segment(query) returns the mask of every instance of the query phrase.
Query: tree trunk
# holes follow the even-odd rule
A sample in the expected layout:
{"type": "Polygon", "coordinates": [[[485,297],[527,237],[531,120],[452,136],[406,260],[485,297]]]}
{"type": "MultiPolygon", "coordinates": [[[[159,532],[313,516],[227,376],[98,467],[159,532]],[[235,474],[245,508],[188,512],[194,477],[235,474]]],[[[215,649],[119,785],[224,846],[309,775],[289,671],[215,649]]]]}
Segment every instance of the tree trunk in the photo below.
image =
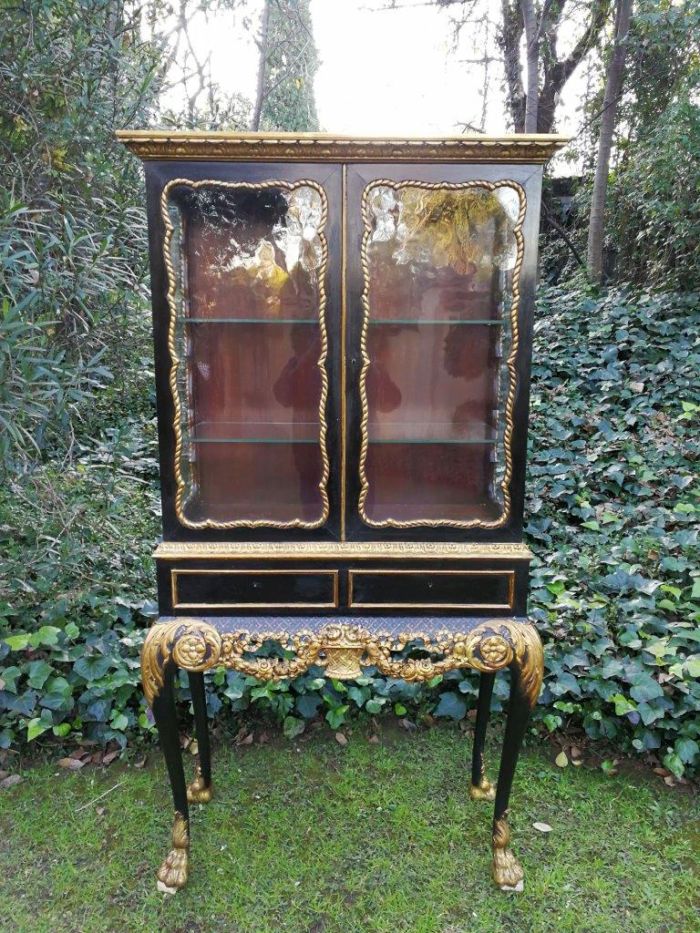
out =
{"type": "Polygon", "coordinates": [[[604,213],[613,136],[615,127],[617,104],[622,88],[627,40],[633,4],[633,0],[617,0],[614,46],[607,70],[603,107],[599,137],[596,168],[590,210],[587,252],[587,260],[589,276],[593,282],[600,283],[602,276],[603,244],[604,236],[604,213]]]}
{"type": "Polygon", "coordinates": [[[513,5],[509,0],[501,0],[502,25],[497,38],[503,54],[508,105],[513,123],[514,131],[519,133],[524,131],[526,97],[521,78],[520,59],[520,43],[523,31],[523,20],[517,5],[513,5]]]}
{"type": "MultiPolygon", "coordinates": [[[[538,15],[534,0],[501,0],[501,24],[498,34],[498,43],[502,51],[506,83],[506,97],[515,132],[551,132],[554,122],[556,104],[566,83],[582,60],[594,46],[607,19],[611,0],[591,0],[587,4],[588,22],[569,54],[560,58],[557,51],[557,42],[564,18],[566,0],[544,0],[538,15]],[[529,17],[534,26],[529,31],[532,37],[526,35],[526,65],[527,83],[537,92],[537,96],[526,93],[521,76],[521,39],[529,17]],[[528,96],[531,108],[537,112],[536,128],[526,130],[526,109],[528,96]]],[[[448,0],[440,0],[440,6],[448,5],[448,0]]]]}
{"type": "Polygon", "coordinates": [[[270,9],[271,0],[265,0],[261,20],[261,31],[258,46],[260,54],[257,81],[256,99],[253,113],[250,124],[251,131],[259,131],[260,121],[265,95],[269,29],[270,9]]]}
{"type": "Polygon", "coordinates": [[[524,133],[536,133],[538,120],[539,86],[538,76],[539,46],[538,25],[533,0],[521,0],[521,6],[526,42],[526,101],[524,127],[524,133]]]}

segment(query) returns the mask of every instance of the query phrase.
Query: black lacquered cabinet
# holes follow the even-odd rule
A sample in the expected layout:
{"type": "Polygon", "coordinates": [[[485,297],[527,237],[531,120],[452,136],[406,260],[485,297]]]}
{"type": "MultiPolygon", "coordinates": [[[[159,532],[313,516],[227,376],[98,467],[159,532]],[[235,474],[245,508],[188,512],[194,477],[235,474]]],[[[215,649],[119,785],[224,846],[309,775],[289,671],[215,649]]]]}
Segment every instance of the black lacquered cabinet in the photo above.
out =
{"type": "Polygon", "coordinates": [[[190,672],[201,757],[188,799],[210,799],[211,781],[202,672],[222,664],[267,679],[295,676],[315,664],[331,677],[353,678],[366,666],[415,681],[467,665],[482,671],[471,785],[472,797],[495,798],[494,877],[501,886],[517,886],[523,874],[508,845],[507,805],[520,739],[542,678],[542,649],[526,614],[529,551],[521,542],[531,336],[542,164],[564,140],[542,136],[424,140],[359,140],[311,136],[123,132],[119,137],[145,161],[150,239],[164,536],[156,551],[160,618],[149,634],[143,654],[144,687],[156,717],[173,784],[176,812],[173,848],[159,874],[161,885],[174,889],[186,883],[189,834],[187,801],[174,721],[172,674],[178,666],[190,672]],[[511,709],[497,790],[483,774],[483,741],[495,671],[507,667],[513,671],[511,709]],[[286,649],[276,658],[258,657],[254,650],[268,640],[286,649]]]}

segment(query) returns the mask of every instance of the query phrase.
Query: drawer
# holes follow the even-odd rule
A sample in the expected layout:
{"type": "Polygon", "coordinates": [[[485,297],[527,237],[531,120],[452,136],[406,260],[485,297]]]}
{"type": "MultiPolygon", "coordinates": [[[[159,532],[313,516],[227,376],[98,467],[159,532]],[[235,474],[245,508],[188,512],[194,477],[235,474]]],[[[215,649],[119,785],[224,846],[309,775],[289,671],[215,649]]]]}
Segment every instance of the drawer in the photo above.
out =
{"type": "Polygon", "coordinates": [[[482,609],[504,610],[514,608],[515,571],[511,569],[497,570],[366,570],[349,570],[349,607],[354,608],[433,608],[473,610],[482,609]]]}
{"type": "Polygon", "coordinates": [[[199,569],[171,568],[170,574],[172,609],[212,609],[275,608],[297,607],[306,608],[338,608],[338,570],[295,570],[199,569]]]}

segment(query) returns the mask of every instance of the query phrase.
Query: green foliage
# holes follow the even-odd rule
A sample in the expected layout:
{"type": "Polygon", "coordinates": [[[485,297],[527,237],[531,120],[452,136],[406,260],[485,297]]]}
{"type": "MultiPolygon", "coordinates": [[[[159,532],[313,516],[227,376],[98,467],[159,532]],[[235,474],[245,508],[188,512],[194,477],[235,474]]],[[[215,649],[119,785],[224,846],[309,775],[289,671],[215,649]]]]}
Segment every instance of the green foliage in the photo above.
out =
{"type": "Polygon", "coordinates": [[[611,221],[617,256],[617,266],[629,280],[643,282],[663,288],[700,289],[700,254],[698,250],[700,239],[700,109],[697,100],[700,78],[700,70],[694,80],[681,89],[642,139],[628,146],[611,186],[611,221]]]}
{"type": "Polygon", "coordinates": [[[610,739],[624,748],[654,752],[677,774],[700,763],[696,744],[700,728],[700,687],[698,683],[700,591],[698,579],[698,490],[695,466],[699,455],[697,415],[700,321],[698,296],[636,296],[617,290],[598,300],[554,290],[541,296],[533,374],[533,411],[527,532],[540,559],[534,568],[531,610],[548,640],[546,685],[540,702],[547,711],[549,729],[580,723],[591,737],[610,739]]]}
{"type": "MultiPolygon", "coordinates": [[[[113,140],[114,128],[148,122],[164,74],[163,45],[142,41],[139,7],[102,0],[61,0],[51,4],[32,2],[0,20],[2,71],[0,138],[9,157],[0,164],[0,587],[0,747],[82,740],[123,745],[154,733],[138,681],[142,636],[155,611],[151,547],[159,532],[151,356],[145,282],[146,238],[139,167],[113,140]]],[[[698,300],[692,296],[611,293],[595,300],[574,290],[543,293],[536,335],[528,534],[536,552],[531,609],[547,640],[547,677],[536,719],[547,730],[578,726],[625,749],[656,755],[677,776],[700,764],[697,539],[698,496],[692,469],[697,460],[698,300]]],[[[640,9],[633,66],[648,78],[650,60],[669,62],[668,91],[640,94],[626,116],[635,132],[612,185],[613,229],[626,273],[642,282],[698,287],[698,113],[691,55],[675,51],[690,6],[664,6],[661,34],[653,3],[640,9]]],[[[264,684],[221,669],[210,677],[209,712],[275,718],[291,740],[320,719],[336,731],[357,717],[464,718],[476,700],[476,678],[457,672],[423,686],[366,674],[355,683],[326,682],[315,669],[290,684],[264,684]]],[[[317,61],[307,1],[271,4],[263,127],[305,131],[317,127],[312,87],[317,61]]],[[[500,709],[507,693],[505,678],[498,678],[493,708],[500,709]]],[[[187,117],[215,124],[223,110],[187,117]]]]}
{"type": "Polygon", "coordinates": [[[266,65],[265,70],[265,95],[261,112],[260,129],[305,132],[317,131],[319,127],[315,104],[313,83],[318,66],[318,56],[313,37],[309,0],[269,0],[269,17],[266,65]]]}
{"type": "MultiPolygon", "coordinates": [[[[662,290],[700,290],[700,256],[697,245],[700,235],[700,170],[700,108],[697,101],[700,84],[700,6],[696,0],[636,0],[627,46],[623,95],[617,105],[615,148],[608,178],[604,252],[606,281],[662,290]]],[[[595,170],[605,79],[605,54],[590,63],[598,71],[582,108],[585,123],[568,149],[570,160],[583,166],[583,178],[575,180],[574,207],[565,220],[566,232],[581,256],[585,256],[592,184],[595,170]]],[[[566,254],[560,235],[545,227],[546,238],[541,254],[546,277],[552,281],[576,273],[578,265],[572,254],[566,254]]]]}
{"type": "Polygon", "coordinates": [[[610,247],[615,255],[616,275],[624,280],[662,289],[700,290],[700,257],[697,246],[700,236],[700,168],[700,108],[697,101],[700,84],[700,6],[693,0],[670,1],[640,0],[636,6],[629,43],[625,98],[621,101],[620,120],[626,131],[620,140],[617,166],[610,179],[609,200],[610,247]]]}
{"type": "Polygon", "coordinates": [[[144,711],[139,680],[139,650],[143,639],[142,630],[154,617],[151,550],[158,531],[157,466],[152,454],[155,441],[154,423],[129,421],[86,446],[79,443],[73,464],[62,468],[50,464],[6,481],[0,490],[0,640],[0,748],[32,741],[44,733],[62,739],[79,735],[102,744],[113,740],[124,746],[127,732],[151,728],[144,711]]]}
{"type": "Polygon", "coordinates": [[[0,469],[17,470],[25,458],[69,450],[81,421],[88,432],[100,421],[93,399],[114,400],[114,394],[98,392],[111,381],[116,395],[124,399],[138,379],[134,357],[144,338],[145,233],[139,168],[113,139],[114,129],[146,118],[158,86],[159,50],[140,40],[137,10],[105,0],[62,0],[53,4],[30,3],[0,17],[0,46],[3,50],[0,137],[5,152],[12,155],[0,163],[0,469]]]}
{"type": "MultiPolygon", "coordinates": [[[[530,608],[546,640],[546,683],[535,717],[545,730],[582,726],[591,737],[609,740],[628,751],[655,754],[676,775],[694,771],[700,763],[700,669],[697,487],[693,471],[698,455],[697,392],[699,317],[697,298],[613,293],[596,300],[574,291],[551,290],[542,294],[536,327],[528,537],[536,553],[530,608]]],[[[0,745],[87,738],[103,743],[148,737],[154,731],[138,685],[138,655],[145,627],[153,613],[153,570],[149,554],[158,529],[154,424],[142,418],[106,432],[96,441],[80,445],[73,465],[59,471],[51,464],[14,479],[0,493],[0,545],[7,556],[0,581],[5,600],[0,633],[0,745]]],[[[460,721],[475,704],[477,685],[473,675],[455,672],[422,686],[384,678],[369,670],[356,683],[327,682],[316,669],[288,684],[261,684],[238,673],[219,670],[209,679],[209,713],[276,719],[290,739],[303,733],[310,721],[322,719],[335,731],[355,719],[390,713],[415,720],[431,715],[460,721]]],[[[493,709],[501,709],[507,693],[506,678],[497,678],[493,709]]]]}

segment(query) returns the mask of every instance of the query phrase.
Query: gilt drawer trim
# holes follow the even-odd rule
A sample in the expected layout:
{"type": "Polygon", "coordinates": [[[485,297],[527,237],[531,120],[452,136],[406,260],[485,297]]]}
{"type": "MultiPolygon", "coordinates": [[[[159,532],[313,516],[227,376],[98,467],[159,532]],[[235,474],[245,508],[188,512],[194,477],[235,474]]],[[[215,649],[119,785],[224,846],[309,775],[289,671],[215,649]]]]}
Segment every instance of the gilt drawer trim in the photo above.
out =
{"type": "Polygon", "coordinates": [[[508,610],[514,608],[515,586],[515,571],[511,569],[505,570],[425,570],[418,568],[411,569],[351,569],[348,573],[348,604],[350,608],[371,609],[452,609],[479,610],[508,610]],[[354,594],[355,581],[362,576],[379,576],[398,577],[403,575],[435,577],[440,576],[473,577],[498,576],[505,577],[508,582],[508,599],[507,603],[483,602],[479,603],[469,602],[399,602],[395,601],[375,602],[355,601],[354,594]]]}
{"type": "Polygon", "coordinates": [[[339,607],[339,571],[335,569],[230,569],[226,568],[214,569],[171,568],[170,575],[172,608],[177,610],[184,609],[266,609],[301,608],[335,609],[339,607]],[[246,577],[264,575],[295,578],[302,576],[326,577],[331,582],[332,601],[289,600],[276,602],[266,601],[249,601],[237,602],[224,600],[209,602],[188,602],[180,601],[178,582],[178,577],[187,576],[233,576],[246,577]]]}

